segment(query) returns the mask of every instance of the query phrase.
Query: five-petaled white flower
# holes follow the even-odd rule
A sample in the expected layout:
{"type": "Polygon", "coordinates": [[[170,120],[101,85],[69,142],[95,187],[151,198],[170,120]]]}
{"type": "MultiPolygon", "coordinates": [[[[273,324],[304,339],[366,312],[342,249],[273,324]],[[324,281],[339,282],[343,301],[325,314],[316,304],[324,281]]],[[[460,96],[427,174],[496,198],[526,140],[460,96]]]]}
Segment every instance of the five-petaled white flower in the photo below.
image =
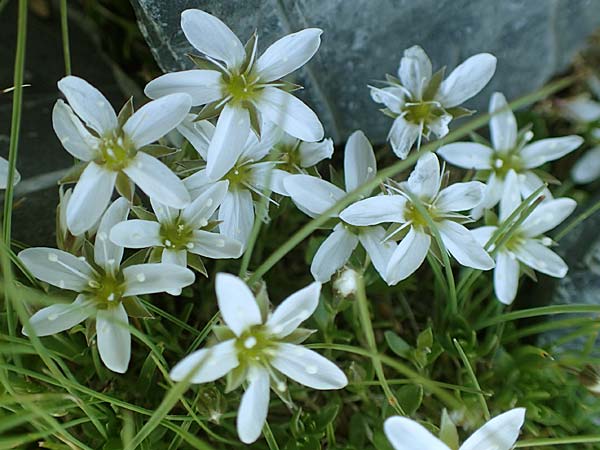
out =
{"type": "Polygon", "coordinates": [[[110,233],[110,238],[115,244],[128,248],[138,248],[157,247],[162,248],[161,262],[187,267],[188,253],[215,259],[238,258],[242,252],[242,247],[241,243],[222,234],[202,229],[209,225],[209,221],[216,210],[222,202],[227,192],[228,181],[221,181],[211,185],[198,196],[195,200],[182,210],[171,208],[151,199],[151,205],[158,221],[136,219],[120,222],[113,227],[110,233]]]}
{"type": "MultiPolygon", "coordinates": [[[[494,290],[499,301],[505,304],[511,304],[516,296],[519,281],[520,263],[540,272],[553,277],[562,278],[566,275],[568,268],[566,264],[558,255],[547,247],[554,243],[549,237],[543,236],[544,233],[556,227],[572,213],[576,206],[576,202],[569,198],[560,198],[546,201],[537,206],[533,211],[517,228],[505,244],[496,249],[496,266],[494,270],[494,290]]],[[[513,213],[520,203],[517,176],[514,171],[510,170],[506,177],[504,191],[500,204],[500,223],[504,222],[513,213]]],[[[494,226],[484,226],[472,231],[478,242],[484,245],[489,241],[498,227],[494,226]]]]}
{"type": "MultiPolygon", "coordinates": [[[[281,176],[289,176],[286,172],[274,170],[277,162],[265,160],[274,143],[275,136],[270,133],[265,133],[260,141],[252,132],[242,146],[241,153],[229,147],[223,149],[218,163],[219,171],[222,175],[219,180],[227,181],[227,191],[218,211],[219,228],[222,234],[240,242],[245,246],[253,226],[255,215],[255,203],[253,196],[260,197],[271,194],[271,190],[284,194],[281,176]]],[[[187,134],[194,139],[190,141],[201,156],[206,155],[206,145],[214,140],[216,132],[215,128],[209,121],[199,121],[187,134]]],[[[210,186],[220,181],[208,177],[207,168],[203,168],[183,181],[193,198],[198,195],[210,186]]]]}
{"type": "Polygon", "coordinates": [[[394,122],[390,130],[388,138],[396,155],[402,159],[406,158],[413,144],[423,136],[429,138],[431,132],[440,138],[449,133],[448,125],[453,118],[472,113],[458,106],[482,90],[492,77],[496,67],[496,59],[492,54],[482,53],[470,57],[452,71],[448,77],[444,79],[444,68],[433,75],[431,62],[421,46],[414,46],[404,51],[398,71],[399,80],[388,76],[388,86],[383,88],[371,87],[371,96],[374,101],[385,105],[384,113],[394,118],[394,122]]]}
{"type": "Polygon", "coordinates": [[[121,123],[110,103],[99,91],[84,80],[73,76],[67,76],[58,82],[58,86],[70,104],[58,100],[53,110],[53,127],[64,148],[75,157],[87,163],[76,185],[68,205],[67,216],[68,227],[74,235],[79,235],[90,229],[97,222],[109,203],[118,177],[124,177],[127,183],[134,183],[149,196],[173,207],[182,208],[190,201],[189,195],[179,178],[165,165],[157,159],[144,151],[144,147],[156,141],[178,125],[190,110],[191,98],[186,94],[174,94],[146,104],[121,123]]]}
{"type": "Polygon", "coordinates": [[[207,157],[207,175],[212,179],[220,179],[224,174],[219,166],[224,152],[237,152],[233,157],[234,161],[239,156],[252,127],[260,134],[260,125],[263,121],[275,123],[291,135],[305,141],[312,142],[322,140],[324,132],[317,115],[307,106],[287,91],[292,85],[279,80],[285,76],[301,67],[310,60],[319,48],[322,29],[310,28],[285,36],[274,43],[257,59],[257,40],[255,36],[249,42],[247,52],[237,36],[219,19],[201,10],[191,9],[183,12],[181,18],[181,27],[187,39],[206,59],[198,69],[166,74],[152,81],[146,87],[145,92],[151,99],[177,92],[186,92],[192,96],[193,105],[205,105],[206,118],[219,114],[215,135],[210,144],[207,157]]]}
{"type": "Polygon", "coordinates": [[[405,279],[418,269],[428,254],[431,243],[432,231],[428,223],[415,206],[414,201],[418,200],[427,211],[439,233],[446,250],[462,265],[483,270],[488,270],[495,266],[493,260],[472,235],[470,231],[458,222],[470,219],[458,212],[476,207],[480,203],[485,185],[476,181],[454,184],[440,190],[442,179],[439,162],[435,154],[425,153],[418,161],[408,180],[397,187],[389,185],[392,194],[380,195],[357,202],[341,212],[340,217],[344,222],[358,226],[366,226],[384,223],[398,223],[402,226],[389,234],[388,239],[409,227],[408,232],[398,245],[387,266],[386,279],[391,285],[405,279]]]}
{"type": "MultiPolygon", "coordinates": [[[[556,138],[550,138],[528,143],[533,138],[533,134],[529,131],[518,133],[515,116],[508,106],[505,97],[500,93],[494,93],[491,98],[489,110],[492,115],[490,122],[490,130],[492,146],[488,146],[473,142],[456,142],[441,147],[437,152],[440,156],[453,165],[467,169],[489,171],[489,176],[486,183],[486,189],[483,200],[479,206],[473,213],[474,218],[480,217],[484,209],[490,209],[499,202],[505,188],[504,184],[507,173],[512,169],[518,174],[516,188],[525,199],[545,183],[531,170],[548,162],[558,159],[579,147],[584,142],[581,137],[574,135],[556,138]]],[[[546,188],[543,193],[547,199],[553,198],[550,191],[546,188]]]]}
{"type": "MultiPolygon", "coordinates": [[[[345,147],[344,163],[345,191],[331,183],[316,177],[302,174],[288,176],[283,182],[285,189],[299,209],[311,217],[315,217],[321,215],[345,195],[375,177],[377,168],[375,156],[371,145],[362,131],[356,131],[349,138],[345,147]]],[[[382,226],[352,226],[342,218],[335,226],[332,233],[320,246],[313,259],[311,266],[311,273],[316,280],[324,283],[329,281],[332,275],[346,263],[360,242],[368,253],[374,266],[384,280],[388,281],[386,274],[387,264],[396,247],[394,241],[384,241],[386,232],[382,226]]]]}
{"type": "Polygon", "coordinates": [[[186,357],[173,368],[170,375],[174,380],[179,381],[190,375],[192,383],[207,383],[230,374],[229,390],[234,389],[246,382],[245,392],[242,398],[237,417],[237,428],[240,439],[246,443],[252,443],[259,437],[267,416],[271,383],[278,392],[287,392],[287,387],[283,375],[310,388],[322,390],[341,389],[347,385],[347,377],[337,366],[319,354],[296,343],[294,333],[300,324],[312,315],[318,304],[321,285],[315,282],[285,299],[269,317],[264,317],[252,292],[242,280],[230,274],[218,273],[215,284],[217,299],[223,320],[229,329],[229,338],[211,347],[199,350],[186,357]]]}
{"type": "Polygon", "coordinates": [[[121,267],[123,248],[111,242],[108,235],[113,226],[127,217],[129,210],[129,202],[121,197],[111,204],[100,221],[94,245],[94,262],[57,249],[47,248],[30,248],[20,252],[19,257],[35,277],[54,286],[79,293],[72,304],[55,304],[39,310],[29,320],[32,328],[38,336],[46,336],[69,329],[88,318],[95,317],[98,348],[101,359],[110,370],[121,373],[126,371],[130,360],[131,338],[128,326],[128,308],[138,311],[141,306],[136,296],[180,289],[194,282],[194,274],[190,270],[173,264],[140,264],[121,267]]]}
{"type": "MultiPolygon", "coordinates": [[[[493,418],[472,434],[457,450],[508,450],[512,449],[519,436],[520,430],[524,422],[525,408],[515,408],[493,418]]],[[[449,446],[417,422],[405,417],[395,416],[387,419],[384,424],[384,431],[394,450],[452,450],[449,446]]]]}

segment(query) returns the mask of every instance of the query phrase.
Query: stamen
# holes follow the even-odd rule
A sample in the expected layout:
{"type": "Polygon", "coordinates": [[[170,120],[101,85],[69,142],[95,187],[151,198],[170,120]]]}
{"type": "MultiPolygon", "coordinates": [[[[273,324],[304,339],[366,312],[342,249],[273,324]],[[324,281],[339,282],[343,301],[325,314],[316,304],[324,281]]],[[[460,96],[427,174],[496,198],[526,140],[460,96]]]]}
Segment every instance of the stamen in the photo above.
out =
{"type": "Polygon", "coordinates": [[[140,282],[144,282],[146,279],[146,277],[144,273],[138,273],[136,276],[137,281],[140,282]]]}

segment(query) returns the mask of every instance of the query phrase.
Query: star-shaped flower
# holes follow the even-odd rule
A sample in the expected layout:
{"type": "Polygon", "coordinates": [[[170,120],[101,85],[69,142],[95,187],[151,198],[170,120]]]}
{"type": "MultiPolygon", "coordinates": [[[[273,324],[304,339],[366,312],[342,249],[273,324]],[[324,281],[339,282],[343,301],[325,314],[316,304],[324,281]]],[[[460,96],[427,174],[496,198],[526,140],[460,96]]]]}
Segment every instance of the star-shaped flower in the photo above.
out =
{"type": "MultiPolygon", "coordinates": [[[[504,184],[507,173],[512,169],[518,176],[516,188],[523,198],[527,197],[544,184],[541,178],[531,170],[546,163],[560,158],[576,149],[584,142],[580,136],[572,135],[563,137],[543,139],[529,144],[534,135],[529,131],[518,133],[516,120],[514,115],[508,106],[505,97],[500,93],[494,93],[490,101],[489,112],[493,115],[490,120],[491,146],[473,142],[457,142],[442,146],[437,152],[440,156],[453,165],[467,169],[475,169],[489,172],[484,197],[477,211],[473,214],[475,218],[480,217],[484,209],[489,209],[498,203],[505,189],[504,184]]],[[[551,192],[547,189],[543,192],[546,198],[552,198],[551,192]]]]}
{"type": "Polygon", "coordinates": [[[46,248],[31,248],[21,251],[18,256],[36,278],[57,287],[79,293],[72,304],[56,304],[40,309],[30,319],[30,325],[38,336],[47,336],[66,330],[89,318],[95,318],[98,349],[102,361],[110,370],[120,373],[126,372],[130,360],[131,338],[128,326],[128,309],[138,310],[143,307],[136,296],[180,289],[193,283],[195,275],[190,270],[173,264],[142,264],[122,266],[123,248],[111,242],[108,237],[111,228],[117,223],[125,219],[129,212],[129,202],[123,198],[119,198],[109,206],[101,220],[95,239],[93,262],[58,249],[46,248]]]}
{"type": "Polygon", "coordinates": [[[264,317],[252,292],[242,280],[230,274],[218,273],[215,284],[219,307],[223,320],[229,329],[227,339],[211,347],[196,351],[185,358],[174,367],[169,375],[177,382],[191,375],[191,383],[208,383],[229,374],[228,390],[234,389],[246,382],[245,391],[238,411],[237,428],[240,439],[245,443],[252,443],[259,437],[267,416],[270,394],[270,387],[282,393],[288,391],[283,376],[287,376],[297,382],[311,388],[322,390],[341,389],[347,385],[347,378],[337,366],[317,353],[296,343],[298,338],[294,333],[300,324],[312,315],[317,307],[320,293],[321,285],[315,282],[285,299],[269,317],[264,317]]]}
{"type": "MultiPolygon", "coordinates": [[[[311,217],[318,217],[348,193],[375,177],[377,169],[376,161],[371,144],[362,131],[356,131],[349,138],[345,147],[344,163],[345,191],[331,183],[316,177],[301,174],[288,176],[283,182],[285,188],[298,208],[311,217]]],[[[314,256],[311,266],[311,272],[316,281],[325,283],[329,281],[334,273],[346,263],[360,242],[368,253],[374,266],[386,282],[386,270],[387,264],[395,249],[394,241],[385,241],[385,230],[379,226],[352,226],[343,219],[336,224],[328,238],[321,245],[314,256]]]]}
{"type": "Polygon", "coordinates": [[[70,104],[58,100],[53,110],[53,127],[65,149],[78,159],[87,163],[72,194],[67,211],[67,223],[70,230],[75,236],[86,232],[97,222],[109,203],[118,177],[123,177],[126,183],[134,183],[149,196],[173,207],[182,208],[190,201],[189,195],[181,181],[168,167],[145,151],[144,147],[154,142],[176,127],[186,116],[191,106],[191,98],[186,94],[173,94],[148,103],[128,117],[126,111],[131,112],[126,106],[119,118],[108,101],[99,91],[84,80],[73,76],[68,76],[59,81],[58,86],[70,104]]]}
{"type": "Polygon", "coordinates": [[[468,217],[458,213],[476,207],[482,199],[484,185],[476,181],[454,184],[440,190],[442,178],[438,159],[435,154],[427,153],[419,159],[407,182],[403,183],[398,187],[390,186],[392,194],[381,195],[365,199],[350,206],[340,213],[340,217],[344,222],[357,226],[369,226],[384,223],[396,223],[401,224],[400,228],[392,232],[390,237],[408,228],[408,232],[399,244],[390,259],[386,271],[386,279],[391,285],[405,279],[418,269],[428,254],[431,244],[432,232],[427,221],[416,208],[413,200],[419,200],[433,221],[447,251],[462,265],[488,271],[494,266],[493,260],[461,222],[469,221],[468,217]]]}
{"type": "Polygon", "coordinates": [[[398,79],[388,76],[388,86],[383,88],[371,87],[371,96],[374,101],[385,105],[384,113],[395,119],[388,136],[393,150],[399,158],[405,159],[414,143],[424,135],[427,139],[433,132],[439,139],[449,132],[448,126],[451,120],[472,112],[458,106],[482,90],[492,77],[496,67],[496,59],[492,54],[482,53],[470,57],[452,71],[448,77],[444,80],[444,68],[433,74],[431,61],[421,47],[414,46],[404,51],[398,71],[398,79]]]}
{"type": "Polygon", "coordinates": [[[310,28],[285,36],[274,43],[257,59],[257,38],[253,36],[245,47],[234,33],[219,19],[201,10],[192,9],[182,12],[181,26],[188,41],[205,56],[200,62],[198,69],[166,74],[152,81],[146,87],[145,92],[151,99],[178,92],[186,92],[192,96],[193,105],[207,105],[200,115],[203,119],[219,116],[215,135],[209,146],[207,158],[207,175],[212,179],[220,179],[224,174],[218,166],[223,152],[237,152],[238,157],[252,127],[259,135],[262,121],[275,123],[292,136],[307,142],[314,142],[323,139],[323,128],[315,113],[306,105],[288,92],[298,87],[280,79],[297,70],[310,60],[319,48],[322,29],[310,28]]]}
{"type": "MultiPolygon", "coordinates": [[[[517,228],[506,243],[496,249],[495,259],[496,265],[494,272],[494,290],[499,301],[505,304],[511,304],[516,296],[518,288],[521,264],[550,276],[562,278],[566,275],[568,268],[565,262],[548,247],[553,244],[552,240],[543,234],[559,225],[573,212],[576,206],[575,200],[568,198],[559,198],[546,201],[537,206],[533,211],[517,228]]],[[[514,171],[510,170],[505,179],[503,196],[500,205],[500,223],[504,222],[513,213],[520,203],[517,176],[514,171]]],[[[486,226],[473,230],[473,234],[480,244],[485,245],[490,239],[498,227],[494,226],[486,226]]]]}
{"type": "MultiPolygon", "coordinates": [[[[493,418],[472,434],[457,450],[511,450],[517,440],[524,421],[525,413],[525,408],[515,408],[493,418]]],[[[384,431],[394,450],[451,450],[451,447],[436,437],[424,427],[415,421],[405,417],[396,416],[386,419],[384,426],[384,431]]]]}

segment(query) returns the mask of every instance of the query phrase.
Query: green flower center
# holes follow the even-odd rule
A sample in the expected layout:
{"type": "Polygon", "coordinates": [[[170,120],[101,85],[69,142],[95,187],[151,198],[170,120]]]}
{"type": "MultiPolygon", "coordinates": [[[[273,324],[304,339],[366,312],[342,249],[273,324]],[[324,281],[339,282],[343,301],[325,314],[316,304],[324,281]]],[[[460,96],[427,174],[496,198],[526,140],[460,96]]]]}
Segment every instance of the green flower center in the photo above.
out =
{"type": "Polygon", "coordinates": [[[161,224],[160,235],[165,248],[175,250],[184,250],[193,247],[192,239],[193,235],[193,231],[189,226],[178,219],[174,223],[168,224],[161,224]]]}
{"type": "MultiPolygon", "coordinates": [[[[412,202],[407,202],[404,211],[404,217],[407,222],[411,222],[415,227],[420,228],[428,228],[428,223],[426,219],[417,209],[412,202]]],[[[427,210],[432,219],[435,220],[435,213],[434,209],[430,206],[424,204],[424,206],[427,210]]]]}
{"type": "Polygon", "coordinates": [[[271,350],[275,346],[275,342],[271,338],[264,325],[257,325],[252,327],[236,339],[235,347],[237,352],[240,363],[245,364],[260,364],[264,366],[268,364],[271,357],[271,350]]]}
{"type": "Polygon", "coordinates": [[[135,156],[136,150],[126,137],[121,136],[104,137],[101,141],[99,149],[101,157],[99,163],[104,164],[111,170],[115,171],[119,171],[126,167],[130,163],[131,159],[135,156]]]}
{"type": "Polygon", "coordinates": [[[236,189],[242,187],[248,183],[251,171],[248,165],[236,165],[223,177],[229,181],[229,187],[232,189],[236,189]]]}
{"type": "Polygon", "coordinates": [[[298,141],[294,144],[280,144],[275,146],[275,150],[279,156],[280,163],[277,167],[285,171],[292,173],[297,173],[301,165],[301,160],[299,148],[300,146],[300,141],[298,141]]]}
{"type": "Polygon", "coordinates": [[[419,101],[415,102],[410,102],[406,103],[403,109],[406,112],[405,119],[409,122],[416,124],[426,124],[437,119],[445,114],[445,110],[437,102],[427,101],[419,101]]]}
{"type": "Polygon", "coordinates": [[[232,98],[232,103],[239,103],[247,101],[251,101],[256,98],[257,90],[258,92],[257,85],[258,78],[251,74],[231,74],[230,76],[224,79],[223,84],[224,91],[232,98]]]}
{"type": "Polygon", "coordinates": [[[89,281],[89,287],[90,287],[96,302],[96,307],[100,309],[106,309],[117,306],[121,300],[125,290],[124,279],[121,274],[114,275],[107,273],[102,273],[94,280],[89,281]]]}
{"type": "Polygon", "coordinates": [[[492,155],[491,165],[495,174],[501,178],[504,178],[511,169],[518,173],[522,170],[522,163],[521,159],[518,154],[514,151],[504,153],[496,152],[492,155]]]}

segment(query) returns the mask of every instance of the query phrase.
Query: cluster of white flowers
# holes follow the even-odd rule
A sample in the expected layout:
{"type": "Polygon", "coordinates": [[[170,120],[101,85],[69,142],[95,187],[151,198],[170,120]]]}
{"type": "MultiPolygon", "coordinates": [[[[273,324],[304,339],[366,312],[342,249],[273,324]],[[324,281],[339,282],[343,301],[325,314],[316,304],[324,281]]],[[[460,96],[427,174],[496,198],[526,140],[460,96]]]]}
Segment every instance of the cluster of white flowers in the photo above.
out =
{"type": "MultiPolygon", "coordinates": [[[[257,201],[264,199],[277,206],[277,199],[288,196],[301,211],[314,218],[330,210],[336,202],[377,176],[377,161],[371,145],[363,131],[355,131],[347,140],[344,157],[344,187],[323,179],[313,166],[332,155],[333,147],[315,113],[291,93],[299,87],[281,79],[309,62],[320,46],[321,29],[307,29],[282,37],[258,56],[256,34],[244,45],[222,21],[200,10],[186,10],[180,19],[184,34],[200,54],[193,57],[198,69],[166,74],[150,82],[144,91],[152,100],[135,112],[129,101],[118,114],[99,91],[80,78],[68,75],[57,84],[68,102],[58,100],[53,111],[53,126],[64,148],[80,161],[76,186],[62,194],[59,209],[59,249],[31,247],[18,255],[36,278],[59,288],[78,293],[73,303],[47,306],[30,317],[30,328],[39,336],[54,334],[92,318],[100,358],[111,371],[126,372],[132,347],[128,318],[146,310],[138,295],[162,292],[178,295],[196,279],[193,270],[204,271],[200,256],[213,259],[238,258],[244,253],[253,226],[257,201]],[[136,185],[149,199],[150,211],[136,194],[136,185]],[[183,139],[191,146],[169,147],[164,144],[183,139]],[[124,248],[139,250],[123,262],[124,248]]],[[[218,344],[191,353],[171,370],[172,379],[206,384],[227,375],[227,391],[243,386],[245,390],[238,412],[237,427],[241,441],[251,443],[259,437],[267,415],[270,389],[286,400],[286,377],[314,389],[341,389],[348,383],[345,374],[331,362],[300,344],[311,332],[297,327],[317,309],[321,287],[346,266],[338,286],[343,295],[352,294],[356,273],[349,260],[360,242],[383,281],[394,286],[415,272],[428,256],[435,258],[445,251],[462,266],[493,271],[497,299],[506,304],[513,302],[525,266],[555,277],[564,277],[567,265],[547,247],[553,242],[542,234],[558,225],[575,209],[573,199],[556,198],[544,187],[543,200],[523,222],[514,211],[545,183],[533,170],[576,149],[583,141],[578,135],[534,141],[530,129],[518,131],[515,118],[500,92],[491,97],[490,143],[458,142],[442,146],[434,153],[423,153],[406,182],[388,179],[327,222],[332,231],[315,253],[310,270],[316,282],[288,297],[271,314],[259,304],[244,280],[222,272],[216,276],[216,295],[224,326],[215,329],[218,344]],[[476,171],[477,180],[448,184],[449,174],[437,156],[456,166],[476,171]],[[500,203],[499,220],[473,230],[466,227],[500,203]],[[517,226],[501,246],[490,245],[499,227],[509,220],[517,226]]],[[[495,73],[496,58],[486,53],[470,57],[444,78],[444,68],[433,74],[431,61],[419,46],[406,49],[396,77],[389,76],[385,87],[370,87],[372,99],[385,105],[384,114],[395,118],[388,137],[395,154],[403,160],[420,140],[445,137],[452,119],[472,112],[459,105],[481,91],[495,73]]],[[[509,448],[515,443],[525,412],[517,408],[490,421],[459,448],[509,448]]],[[[422,427],[406,418],[389,418],[384,428],[395,449],[449,448],[422,427]]]]}

